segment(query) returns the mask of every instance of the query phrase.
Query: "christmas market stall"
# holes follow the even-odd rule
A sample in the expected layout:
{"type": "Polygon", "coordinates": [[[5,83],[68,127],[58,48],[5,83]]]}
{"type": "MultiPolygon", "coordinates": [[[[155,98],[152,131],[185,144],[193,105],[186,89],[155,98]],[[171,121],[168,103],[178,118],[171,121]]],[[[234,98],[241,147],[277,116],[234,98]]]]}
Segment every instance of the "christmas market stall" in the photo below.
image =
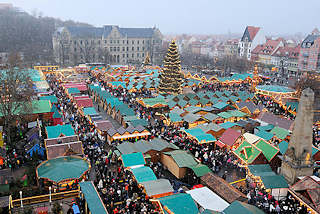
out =
{"type": "Polygon", "coordinates": [[[295,98],[296,96],[296,92],[295,90],[284,86],[272,85],[257,85],[255,89],[255,93],[259,95],[271,97],[274,101],[281,105],[285,105],[285,100],[295,98]]]}
{"type": "Polygon", "coordinates": [[[231,203],[235,201],[240,201],[247,202],[248,199],[247,199],[246,195],[245,195],[237,189],[231,185],[225,180],[211,172],[210,172],[201,177],[201,184],[202,184],[206,186],[218,195],[224,200],[229,203],[231,203]]]}
{"type": "Polygon", "coordinates": [[[134,168],[143,166],[147,163],[146,162],[142,153],[138,152],[140,153],[136,153],[126,154],[121,155],[122,165],[123,163],[124,168],[134,168]]]}
{"type": "Polygon", "coordinates": [[[230,129],[225,130],[219,139],[216,143],[218,146],[222,148],[225,147],[229,149],[238,144],[240,141],[241,132],[239,132],[233,129],[229,128],[230,129]]]}
{"type": "Polygon", "coordinates": [[[319,199],[320,191],[320,181],[319,177],[313,176],[304,176],[306,177],[301,177],[296,183],[289,188],[289,193],[303,205],[307,206],[307,212],[308,210],[311,214],[315,214],[320,213],[320,197],[319,199]]]}
{"type": "Polygon", "coordinates": [[[79,183],[81,192],[80,197],[80,198],[85,199],[85,208],[84,213],[86,214],[91,213],[104,214],[108,214],[108,213],[104,204],[99,194],[92,181],[87,181],[85,182],[81,182],[79,183]]]}
{"type": "Polygon", "coordinates": [[[248,165],[247,171],[252,181],[253,182],[258,186],[263,189],[263,188],[275,198],[276,200],[280,200],[286,197],[288,192],[288,187],[289,187],[286,181],[283,176],[275,174],[272,170],[270,166],[267,164],[260,164],[258,165],[248,165]]]}
{"type": "Polygon", "coordinates": [[[155,179],[157,180],[153,180],[140,183],[143,187],[146,194],[149,198],[155,199],[171,195],[173,194],[174,190],[172,187],[170,182],[166,179],[155,179]]]}
{"type": "Polygon", "coordinates": [[[200,212],[199,211],[196,204],[190,195],[185,193],[177,193],[179,194],[174,194],[169,196],[163,197],[156,199],[151,199],[150,201],[159,209],[160,213],[181,214],[185,213],[192,214],[197,214],[200,212]]]}
{"type": "Polygon", "coordinates": [[[243,202],[237,201],[236,201],[231,204],[230,205],[230,206],[223,210],[223,214],[258,214],[264,214],[265,212],[253,205],[248,204],[243,202]]]}
{"type": "Polygon", "coordinates": [[[121,141],[129,139],[135,139],[144,138],[152,134],[144,127],[139,125],[139,126],[136,127],[130,126],[125,129],[126,128],[121,127],[117,129],[111,128],[107,131],[107,139],[109,143],[110,143],[115,140],[119,140],[121,141]]]}
{"type": "Polygon", "coordinates": [[[86,175],[90,169],[90,165],[88,161],[78,156],[68,156],[66,157],[60,157],[49,160],[43,162],[38,166],[36,170],[36,174],[38,179],[42,179],[45,185],[48,186],[53,185],[55,189],[62,190],[70,188],[78,183],[78,181],[84,179],[86,175]]]}
{"type": "Polygon", "coordinates": [[[210,210],[215,211],[221,212],[222,211],[229,206],[229,203],[227,202],[207,187],[202,187],[200,188],[196,188],[185,192],[189,194],[190,194],[193,199],[201,208],[205,210],[206,209],[210,210]]]}
{"type": "Polygon", "coordinates": [[[168,169],[176,178],[181,179],[185,177],[188,179],[192,176],[194,175],[198,178],[211,171],[206,165],[198,164],[198,163],[191,154],[187,153],[186,151],[180,150],[172,150],[174,151],[167,152],[163,152],[161,155],[161,163],[168,168],[168,169]]]}

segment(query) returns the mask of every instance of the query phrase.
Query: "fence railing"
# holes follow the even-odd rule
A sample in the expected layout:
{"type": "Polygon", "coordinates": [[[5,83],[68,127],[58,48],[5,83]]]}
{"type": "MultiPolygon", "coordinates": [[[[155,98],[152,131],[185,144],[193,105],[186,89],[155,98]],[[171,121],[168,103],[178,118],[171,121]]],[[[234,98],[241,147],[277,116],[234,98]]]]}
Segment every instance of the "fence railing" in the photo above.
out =
{"type": "Polygon", "coordinates": [[[21,200],[23,205],[27,205],[35,204],[39,203],[50,202],[50,198],[51,196],[51,201],[54,201],[68,198],[79,197],[80,192],[80,188],[76,190],[66,191],[62,192],[54,193],[43,195],[28,197],[20,199],[16,199],[11,201],[11,206],[12,208],[21,207],[21,200]]]}

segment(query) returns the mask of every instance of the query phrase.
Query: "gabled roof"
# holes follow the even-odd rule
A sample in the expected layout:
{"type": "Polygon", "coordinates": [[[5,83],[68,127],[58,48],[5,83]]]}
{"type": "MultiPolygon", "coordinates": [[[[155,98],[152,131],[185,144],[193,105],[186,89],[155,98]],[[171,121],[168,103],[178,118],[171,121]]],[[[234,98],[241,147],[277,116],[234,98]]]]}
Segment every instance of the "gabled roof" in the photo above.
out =
{"type": "Polygon", "coordinates": [[[150,167],[142,166],[140,167],[132,168],[131,170],[133,174],[134,175],[137,182],[139,183],[151,181],[157,180],[157,179],[153,171],[150,167]]]}
{"type": "Polygon", "coordinates": [[[140,165],[144,165],[146,162],[145,161],[142,153],[130,153],[132,154],[127,154],[121,155],[122,160],[124,168],[125,167],[130,167],[140,165]]]}
{"type": "Polygon", "coordinates": [[[237,157],[247,164],[249,164],[253,163],[256,158],[262,153],[260,149],[259,149],[255,146],[254,145],[247,142],[248,141],[243,141],[238,148],[234,151],[233,152],[237,157]]]}
{"type": "Polygon", "coordinates": [[[271,130],[271,134],[272,133],[278,138],[283,140],[284,139],[290,134],[288,130],[281,128],[277,126],[275,127],[271,130]]]}
{"type": "Polygon", "coordinates": [[[189,194],[181,193],[177,193],[179,194],[175,194],[168,196],[159,198],[159,200],[162,205],[162,207],[164,207],[168,209],[173,213],[178,214],[187,214],[185,213],[192,214],[198,214],[199,212],[197,206],[192,198],[189,194]]]}
{"type": "Polygon", "coordinates": [[[255,206],[248,204],[243,202],[235,201],[230,206],[223,210],[223,213],[226,214],[264,214],[264,212],[255,206]]]}
{"type": "Polygon", "coordinates": [[[70,124],[66,124],[68,125],[61,125],[51,126],[47,126],[46,129],[48,139],[55,138],[57,138],[61,136],[61,135],[66,136],[71,136],[75,135],[75,131],[74,130],[70,124]]]}
{"type": "Polygon", "coordinates": [[[274,135],[272,133],[265,131],[258,131],[260,132],[256,133],[256,135],[268,141],[272,139],[274,135]]]}
{"type": "Polygon", "coordinates": [[[259,141],[255,143],[255,146],[261,150],[263,154],[269,162],[279,153],[279,149],[270,144],[265,141],[261,139],[260,141],[259,139],[259,141]]]}
{"type": "Polygon", "coordinates": [[[175,151],[165,152],[163,153],[170,156],[174,159],[174,160],[178,166],[178,167],[182,168],[185,167],[189,167],[197,165],[197,163],[192,155],[186,152],[187,151],[179,150],[173,150],[175,151]]]}
{"type": "Polygon", "coordinates": [[[292,130],[294,121],[287,119],[281,118],[269,112],[262,112],[259,116],[259,118],[258,119],[266,123],[275,125],[288,130],[292,130]]]}
{"type": "Polygon", "coordinates": [[[230,128],[226,130],[219,139],[221,142],[229,146],[232,146],[235,142],[241,135],[241,133],[237,131],[230,128]]]}

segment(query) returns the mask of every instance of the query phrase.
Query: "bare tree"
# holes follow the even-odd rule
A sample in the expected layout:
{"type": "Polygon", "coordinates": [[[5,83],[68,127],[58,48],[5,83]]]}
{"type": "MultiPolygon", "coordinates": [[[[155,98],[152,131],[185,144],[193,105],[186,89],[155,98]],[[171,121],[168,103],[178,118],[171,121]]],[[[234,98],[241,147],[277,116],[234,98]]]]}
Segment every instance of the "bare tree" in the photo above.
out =
{"type": "Polygon", "coordinates": [[[0,76],[0,84],[1,82],[0,91],[1,96],[0,103],[0,113],[4,122],[4,128],[7,138],[7,142],[10,146],[11,142],[11,130],[15,125],[14,123],[18,120],[22,120],[24,116],[31,112],[35,106],[32,106],[32,97],[36,94],[32,86],[32,82],[29,75],[26,71],[21,69],[21,60],[19,54],[11,54],[9,57],[9,67],[7,70],[3,70],[0,76]]]}

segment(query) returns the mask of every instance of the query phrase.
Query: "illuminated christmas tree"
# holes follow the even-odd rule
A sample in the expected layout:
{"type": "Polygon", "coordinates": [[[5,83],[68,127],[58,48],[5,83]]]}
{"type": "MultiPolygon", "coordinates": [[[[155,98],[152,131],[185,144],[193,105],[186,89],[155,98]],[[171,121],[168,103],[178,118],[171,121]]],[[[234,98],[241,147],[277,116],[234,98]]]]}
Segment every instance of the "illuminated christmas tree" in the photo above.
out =
{"type": "Polygon", "coordinates": [[[146,66],[147,65],[151,65],[151,62],[150,57],[148,52],[145,59],[145,60],[143,64],[146,66]]]}
{"type": "Polygon", "coordinates": [[[182,84],[184,76],[183,75],[181,71],[180,58],[175,41],[171,41],[168,51],[168,52],[164,60],[164,67],[162,72],[160,75],[160,81],[158,89],[160,94],[178,94],[182,93],[182,84]]]}

